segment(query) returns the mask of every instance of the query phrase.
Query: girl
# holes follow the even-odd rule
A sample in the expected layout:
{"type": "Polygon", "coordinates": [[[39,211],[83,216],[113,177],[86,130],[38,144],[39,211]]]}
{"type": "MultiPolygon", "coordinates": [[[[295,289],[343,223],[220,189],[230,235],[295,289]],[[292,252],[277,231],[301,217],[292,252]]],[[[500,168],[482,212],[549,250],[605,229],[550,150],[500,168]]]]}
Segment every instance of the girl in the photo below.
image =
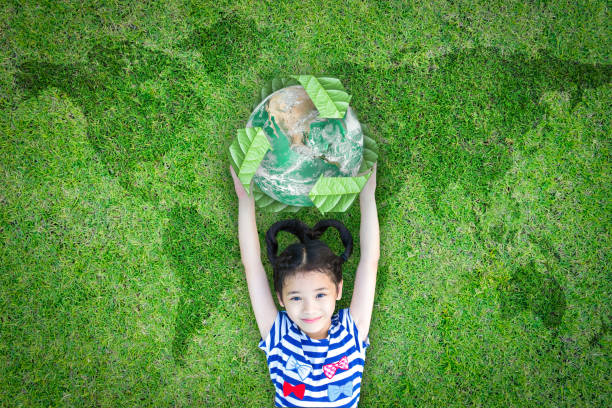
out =
{"type": "Polygon", "coordinates": [[[341,222],[334,220],[322,220],[311,229],[299,220],[280,221],[272,225],[266,234],[267,254],[273,269],[274,288],[279,304],[286,309],[279,312],[276,307],[260,257],[260,248],[256,226],[254,199],[246,191],[230,165],[230,169],[239,201],[239,237],[242,262],[244,266],[250,298],[261,337],[259,346],[266,354],[270,375],[276,389],[275,402],[278,407],[356,407],[360,396],[360,388],[366,349],[369,344],[368,334],[372,312],[379,255],[379,227],[375,200],[376,164],[369,179],[360,194],[361,222],[360,233],[361,257],[356,273],[352,300],[349,309],[343,309],[334,315],[336,301],[341,298],[343,286],[342,265],[352,253],[353,240],[351,234],[341,222]],[[334,254],[327,245],[318,240],[330,225],[338,229],[346,251],[340,256],[334,254]],[[279,256],[276,236],[279,231],[287,231],[297,236],[300,242],[289,245],[279,256]]]}

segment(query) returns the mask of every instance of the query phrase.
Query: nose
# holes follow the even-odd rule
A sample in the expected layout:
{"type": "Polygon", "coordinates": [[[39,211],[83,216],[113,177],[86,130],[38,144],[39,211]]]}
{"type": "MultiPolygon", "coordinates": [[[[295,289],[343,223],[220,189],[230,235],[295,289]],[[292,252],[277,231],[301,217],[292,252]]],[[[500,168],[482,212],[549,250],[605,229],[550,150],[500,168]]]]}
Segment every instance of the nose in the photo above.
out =
{"type": "Polygon", "coordinates": [[[305,299],[304,306],[304,311],[306,315],[315,311],[315,304],[314,300],[310,299],[305,299]]]}

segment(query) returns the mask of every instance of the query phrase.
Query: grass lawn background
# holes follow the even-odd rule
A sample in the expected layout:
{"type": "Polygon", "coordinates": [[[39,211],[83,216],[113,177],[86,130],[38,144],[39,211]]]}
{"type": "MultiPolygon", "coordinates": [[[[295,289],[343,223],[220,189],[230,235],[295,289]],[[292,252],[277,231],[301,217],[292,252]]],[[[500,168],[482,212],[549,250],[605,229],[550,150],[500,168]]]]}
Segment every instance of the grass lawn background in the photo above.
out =
{"type": "MultiPolygon", "coordinates": [[[[0,406],[273,406],[273,393],[241,266],[237,232],[237,203],[228,169],[228,149],[239,127],[243,127],[261,86],[275,76],[301,73],[326,74],[342,79],[361,121],[368,124],[379,146],[377,199],[381,232],[381,262],[360,406],[606,406],[612,401],[611,354],[611,161],[612,75],[610,10],[606,2],[532,1],[315,2],[191,1],[137,2],[7,2],[0,5],[0,328],[0,406]]],[[[353,231],[357,249],[344,269],[346,288],[351,288],[359,257],[359,202],[346,213],[333,215],[353,231]]],[[[265,231],[273,222],[293,215],[257,213],[262,250],[265,231]]],[[[311,225],[323,217],[311,208],[296,215],[311,225]]],[[[336,231],[322,237],[339,253],[341,249],[336,231]]],[[[347,290],[338,307],[348,307],[352,290],[347,290]]],[[[290,235],[280,236],[280,247],[290,244],[290,235]]]]}

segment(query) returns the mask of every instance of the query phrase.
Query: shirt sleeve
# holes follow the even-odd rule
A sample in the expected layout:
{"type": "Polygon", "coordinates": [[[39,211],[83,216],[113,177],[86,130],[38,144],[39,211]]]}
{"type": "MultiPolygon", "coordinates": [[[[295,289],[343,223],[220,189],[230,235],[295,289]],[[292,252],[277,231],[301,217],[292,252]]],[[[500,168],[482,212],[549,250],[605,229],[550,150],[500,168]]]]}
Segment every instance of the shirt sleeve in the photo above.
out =
{"type": "Polygon", "coordinates": [[[359,340],[360,336],[358,329],[350,313],[350,309],[342,309],[341,321],[344,326],[347,330],[354,338],[357,346],[357,350],[362,353],[365,353],[366,348],[370,345],[369,336],[366,336],[365,340],[360,342],[359,340]]]}
{"type": "Polygon", "coordinates": [[[289,320],[285,311],[279,311],[273,324],[266,338],[260,340],[258,347],[264,351],[267,356],[274,347],[279,343],[282,338],[288,331],[289,320]]]}

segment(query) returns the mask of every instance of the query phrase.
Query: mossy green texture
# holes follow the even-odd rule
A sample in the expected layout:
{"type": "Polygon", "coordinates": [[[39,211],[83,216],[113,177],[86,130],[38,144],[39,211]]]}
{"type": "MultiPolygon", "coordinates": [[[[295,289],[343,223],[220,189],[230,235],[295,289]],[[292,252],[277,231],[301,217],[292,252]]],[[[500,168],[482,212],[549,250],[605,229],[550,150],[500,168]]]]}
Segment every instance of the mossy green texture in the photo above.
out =
{"type": "MultiPolygon", "coordinates": [[[[327,2],[324,14],[315,1],[265,3],[218,1],[4,3],[0,8],[0,175],[0,406],[228,406],[271,406],[273,394],[241,264],[237,232],[237,206],[226,152],[265,83],[276,77],[310,73],[338,77],[352,98],[351,104],[379,147],[377,192],[382,252],[360,405],[365,407],[510,406],[607,406],[610,399],[611,307],[611,129],[612,107],[609,8],[605,2],[499,1],[327,2]]],[[[359,256],[359,207],[336,215],[355,235],[356,251],[344,268],[345,292],[338,307],[348,307],[359,256]]],[[[269,272],[263,239],[266,229],[282,215],[256,212],[262,258],[269,272]]],[[[314,208],[298,213],[301,220],[313,226],[321,217],[314,208]]],[[[335,232],[322,237],[337,254],[343,250],[335,232]]],[[[288,235],[279,235],[281,249],[292,241],[288,235]]]]}

